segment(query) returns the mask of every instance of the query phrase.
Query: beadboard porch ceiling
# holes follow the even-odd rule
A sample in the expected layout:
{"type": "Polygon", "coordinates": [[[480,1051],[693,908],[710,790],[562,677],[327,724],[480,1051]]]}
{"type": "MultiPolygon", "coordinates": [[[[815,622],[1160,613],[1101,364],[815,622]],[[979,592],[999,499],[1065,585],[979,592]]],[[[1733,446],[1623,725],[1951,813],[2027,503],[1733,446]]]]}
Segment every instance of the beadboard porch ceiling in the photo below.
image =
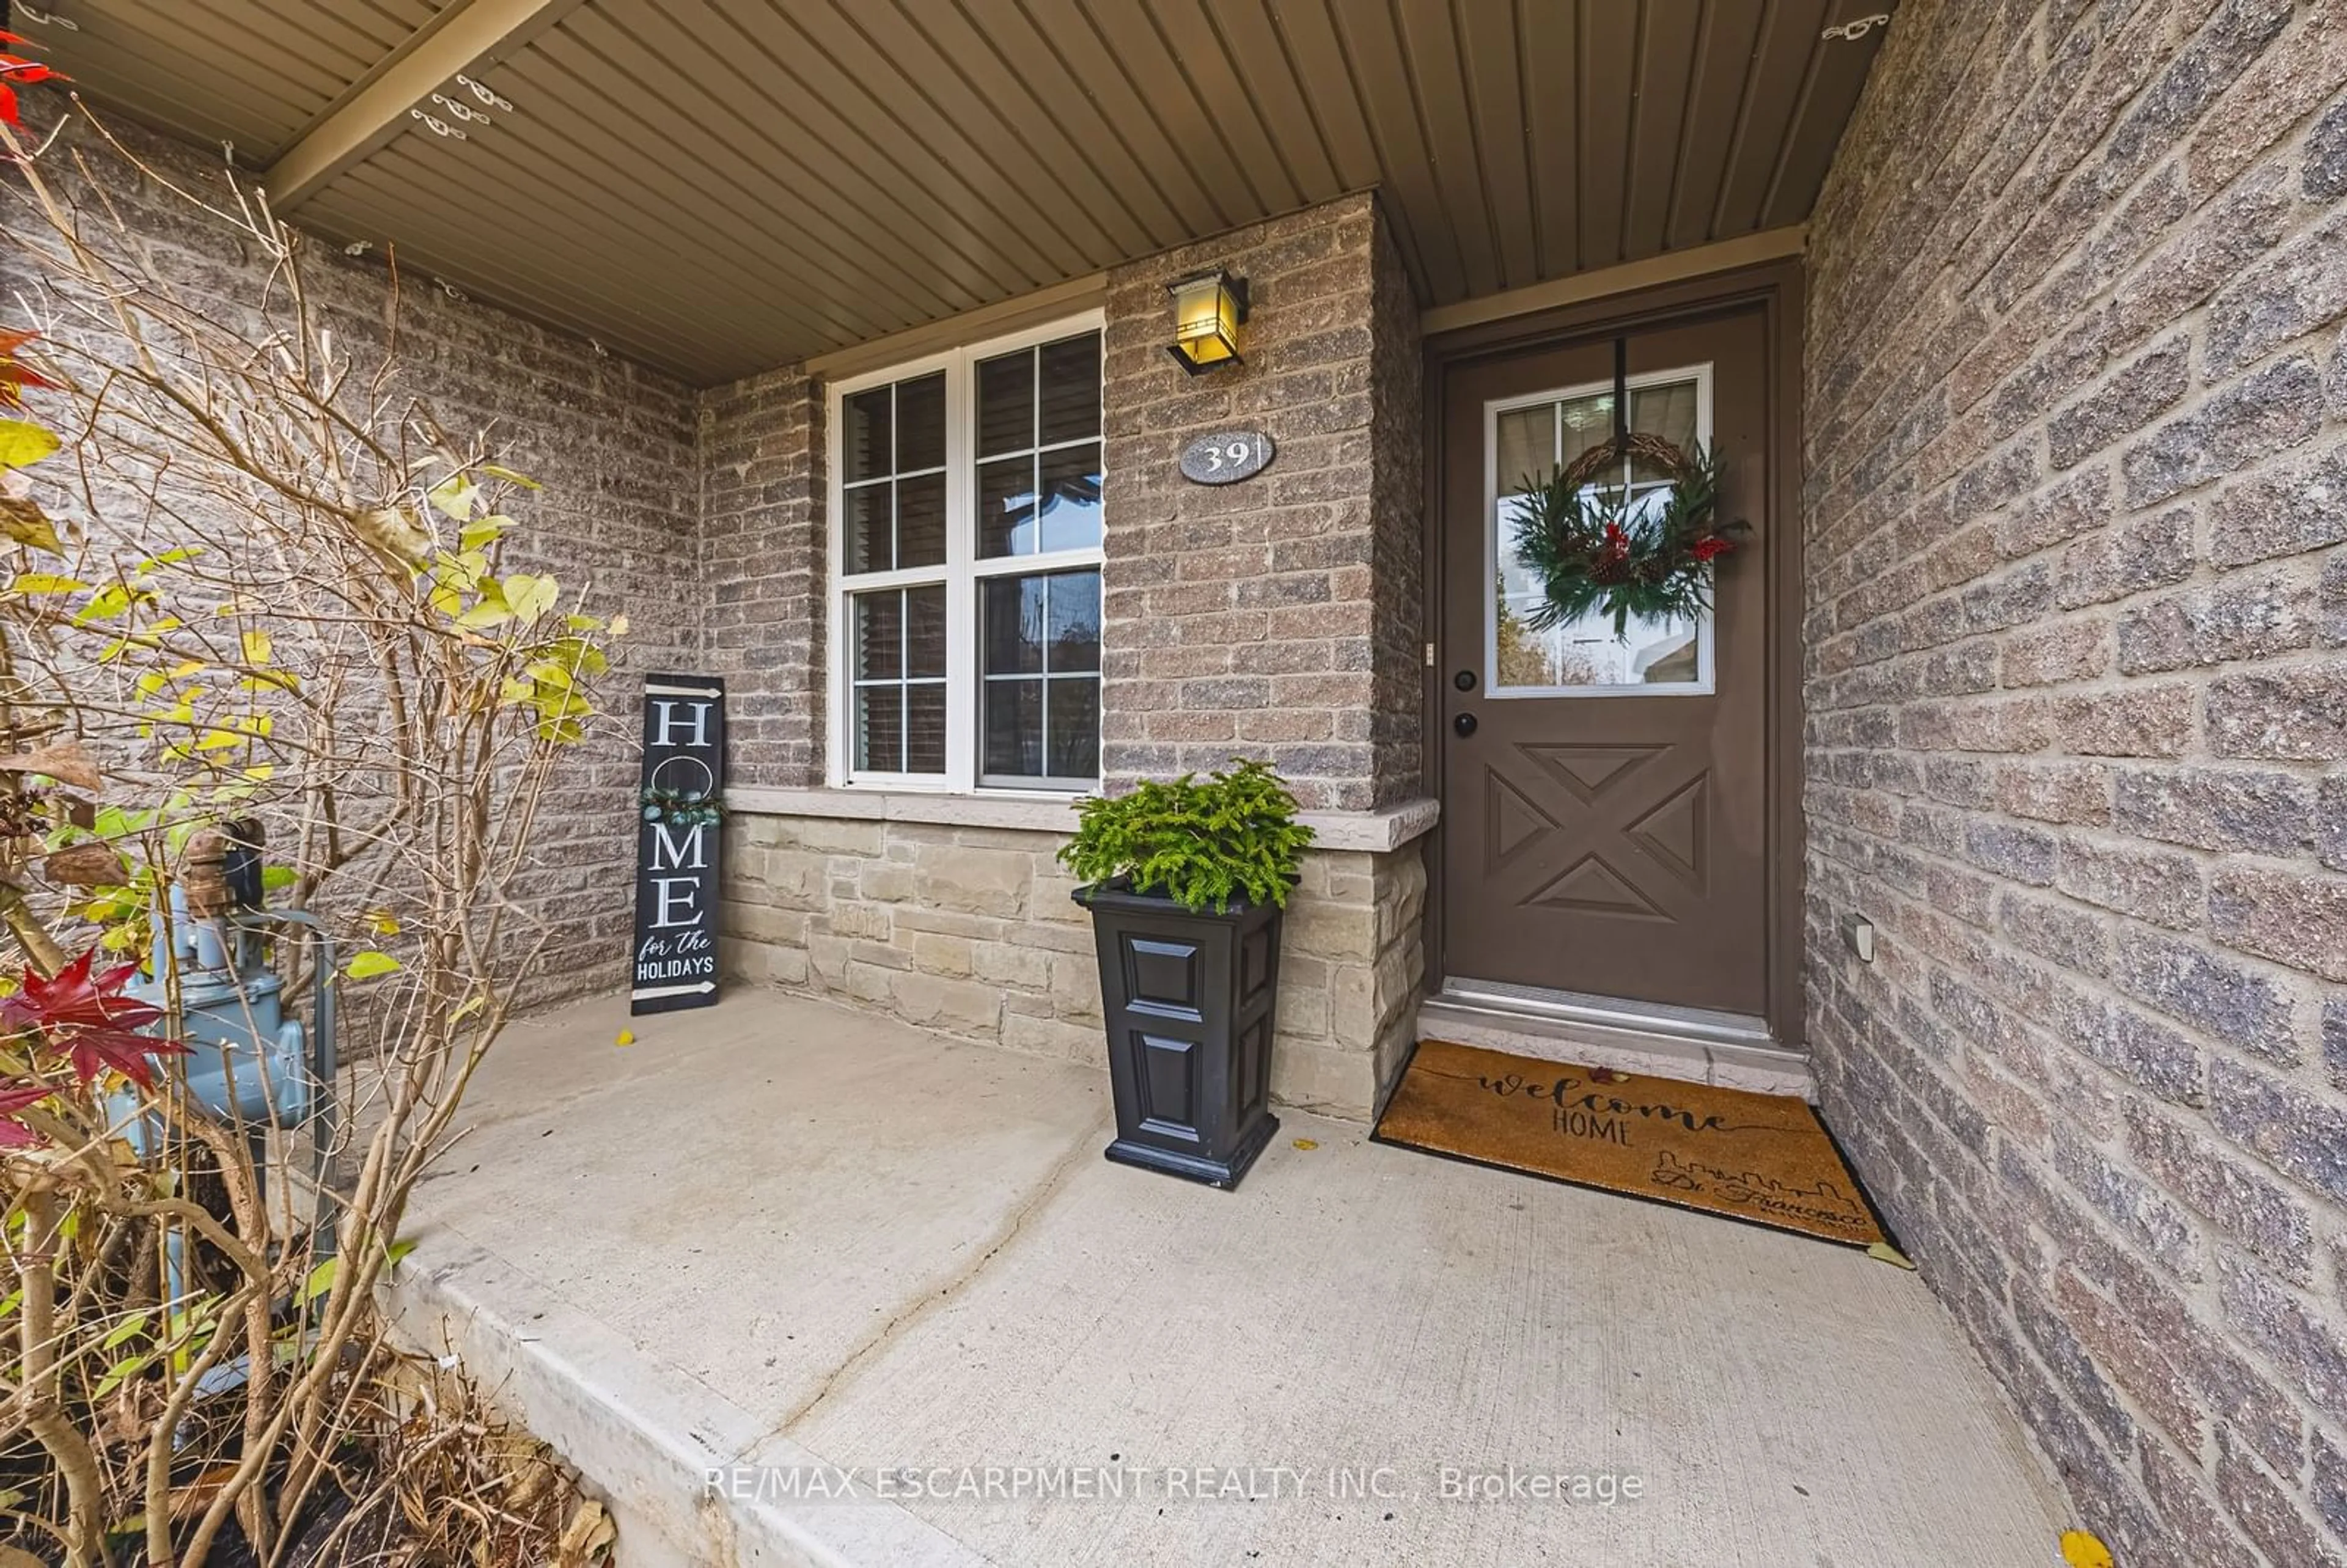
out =
{"type": "Polygon", "coordinates": [[[1803,220],[1884,30],[1846,26],[1894,9],[1895,0],[51,0],[12,7],[14,21],[93,100],[232,153],[265,178],[281,213],[341,243],[393,244],[405,269],[581,333],[699,384],[712,384],[999,302],[1358,188],[1384,188],[1419,301],[1430,308],[1803,220]]]}

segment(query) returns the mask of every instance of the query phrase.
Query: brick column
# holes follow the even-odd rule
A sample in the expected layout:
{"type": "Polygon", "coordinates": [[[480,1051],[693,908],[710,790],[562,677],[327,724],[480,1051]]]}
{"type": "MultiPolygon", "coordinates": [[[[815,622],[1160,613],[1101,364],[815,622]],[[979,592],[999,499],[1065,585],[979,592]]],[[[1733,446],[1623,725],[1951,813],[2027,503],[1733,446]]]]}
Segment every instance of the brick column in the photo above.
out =
{"type": "Polygon", "coordinates": [[[1105,352],[1106,500],[1104,771],[1112,789],[1136,780],[1220,766],[1235,753],[1265,758],[1287,777],[1307,808],[1366,811],[1419,794],[1419,364],[1416,313],[1397,252],[1369,194],[1358,194],[1114,270],[1109,281],[1105,352]],[[1245,366],[1192,378],[1165,352],[1173,326],[1167,283],[1218,265],[1247,279],[1253,294],[1245,366]],[[1225,487],[1193,485],[1178,474],[1178,453],[1195,436],[1239,427],[1269,433],[1278,456],[1259,478],[1225,487]]]}
{"type": "Polygon", "coordinates": [[[700,457],[702,467],[702,579],[709,588],[703,630],[706,668],[727,681],[731,783],[739,785],[809,786],[822,784],[825,771],[826,583],[823,392],[797,366],[787,366],[701,395],[700,457]]]}

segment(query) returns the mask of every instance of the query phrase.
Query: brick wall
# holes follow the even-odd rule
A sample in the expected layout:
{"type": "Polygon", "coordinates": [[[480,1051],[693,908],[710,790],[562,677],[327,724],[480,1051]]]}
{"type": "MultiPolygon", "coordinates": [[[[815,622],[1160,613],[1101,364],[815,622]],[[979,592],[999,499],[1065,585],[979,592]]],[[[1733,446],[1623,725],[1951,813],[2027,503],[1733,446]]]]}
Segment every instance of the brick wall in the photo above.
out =
{"type": "Polygon", "coordinates": [[[1308,809],[1365,810],[1422,794],[1419,767],[1419,357],[1416,309],[1373,198],[1362,193],[1112,271],[1103,364],[1107,450],[1103,769],[1112,783],[1221,766],[1234,753],[1266,758],[1289,779],[1308,809]],[[1173,323],[1166,284],[1216,265],[1247,278],[1253,297],[1245,366],[1191,378],[1164,352],[1173,323]],[[1278,456],[1260,478],[1230,487],[1198,487],[1179,477],[1178,452],[1195,436],[1239,427],[1271,433],[1278,456]]]}
{"type": "MultiPolygon", "coordinates": [[[[637,764],[633,753],[635,679],[649,669],[691,665],[698,659],[700,581],[693,534],[700,504],[692,394],[679,383],[600,352],[587,343],[448,295],[411,275],[398,301],[399,387],[426,400],[453,430],[492,428],[507,440],[504,460],[545,486],[515,506],[526,527],[507,543],[509,568],[553,573],[567,587],[592,587],[597,610],[628,614],[630,633],[614,647],[609,725],[566,759],[541,808],[536,847],[519,884],[518,903],[549,924],[553,938],[528,996],[538,1002],[609,990],[620,982],[632,924],[632,887],[622,870],[630,859],[637,764]]],[[[195,307],[232,316],[258,298],[265,279],[233,235],[126,167],[84,126],[75,125],[43,167],[88,216],[83,232],[95,244],[118,242],[87,186],[69,176],[69,149],[88,159],[133,240],[195,307]]],[[[335,330],[337,347],[364,364],[382,352],[390,324],[385,269],[313,246],[308,278],[320,321],[335,330]]],[[[223,182],[217,159],[128,124],[109,124],[122,143],[155,171],[190,189],[217,192],[223,182]]],[[[32,277],[23,251],[0,242],[0,321],[20,322],[17,289],[32,277]]],[[[62,108],[55,95],[32,95],[29,118],[46,125],[62,108]]],[[[13,228],[21,190],[7,185],[0,210],[13,228]]]]}
{"type": "MultiPolygon", "coordinates": [[[[1112,783],[1219,766],[1235,753],[1266,757],[1290,778],[1307,809],[1367,810],[1420,795],[1420,375],[1418,313],[1399,255],[1369,195],[1358,195],[1128,265],[1110,275],[1104,350],[1106,448],[1103,768],[1112,783]],[[1193,379],[1164,353],[1172,324],[1167,282],[1218,264],[1249,278],[1254,305],[1245,367],[1193,379]],[[1272,433],[1279,456],[1260,479],[1223,488],[1195,486],[1178,477],[1177,454],[1197,434],[1247,426],[1272,433]]],[[[825,389],[792,366],[701,394],[704,579],[712,586],[707,661],[729,683],[736,784],[810,787],[825,782],[825,389]]]]}
{"type": "Polygon", "coordinates": [[[1900,9],[1813,221],[1808,365],[1809,1022],[1829,1115],[1927,1275],[2006,1384],[2087,1518],[2131,1568],[2347,1563],[2347,354],[2339,332],[2347,292],[2347,7],[2334,0],[2140,0],[2042,5],[1912,0],[1900,9]],[[1879,923],[1881,958],[1862,967],[1841,948],[1835,922],[1855,909],[1879,923]]]}
{"type": "Polygon", "coordinates": [[[706,593],[702,668],[728,682],[729,778],[736,784],[812,786],[824,783],[827,602],[824,390],[795,367],[787,367],[700,394],[698,412],[702,496],[700,569],[706,593]]]}

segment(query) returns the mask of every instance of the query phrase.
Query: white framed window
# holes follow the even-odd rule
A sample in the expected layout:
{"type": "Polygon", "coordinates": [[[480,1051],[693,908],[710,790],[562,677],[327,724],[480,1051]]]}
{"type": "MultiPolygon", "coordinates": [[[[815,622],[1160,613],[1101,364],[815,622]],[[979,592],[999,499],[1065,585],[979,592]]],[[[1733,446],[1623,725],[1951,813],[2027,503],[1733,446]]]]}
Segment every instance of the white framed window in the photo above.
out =
{"type": "MultiPolygon", "coordinates": [[[[1540,483],[1613,436],[1614,387],[1611,380],[1495,401],[1485,405],[1487,611],[1485,626],[1486,691],[1491,698],[1701,695],[1715,691],[1714,625],[1709,610],[1689,620],[1629,621],[1625,639],[1616,637],[1610,618],[1599,614],[1539,631],[1529,621],[1546,597],[1541,581],[1515,553],[1517,507],[1529,485],[1540,483]]],[[[1663,436],[1685,450],[1713,440],[1712,367],[1708,363],[1626,377],[1629,429],[1663,436]]],[[[1626,494],[1634,504],[1668,492],[1669,477],[1627,460],[1585,493],[1626,494]]]]}
{"type": "Polygon", "coordinates": [[[827,753],[833,785],[1061,794],[1087,793],[1099,786],[1102,528],[1102,317],[1098,312],[834,384],[827,393],[831,708],[827,753]]]}

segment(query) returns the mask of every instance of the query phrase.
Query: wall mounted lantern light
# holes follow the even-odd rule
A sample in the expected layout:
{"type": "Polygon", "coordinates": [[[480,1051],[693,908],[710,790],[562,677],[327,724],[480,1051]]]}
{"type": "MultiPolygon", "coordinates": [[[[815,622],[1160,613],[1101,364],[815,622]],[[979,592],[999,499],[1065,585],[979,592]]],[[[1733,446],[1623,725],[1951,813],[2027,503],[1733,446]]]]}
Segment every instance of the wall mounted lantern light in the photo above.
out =
{"type": "Polygon", "coordinates": [[[1175,282],[1168,287],[1175,310],[1175,340],[1168,351],[1193,375],[1226,364],[1242,364],[1239,327],[1248,317],[1247,281],[1218,270],[1175,282]]]}

